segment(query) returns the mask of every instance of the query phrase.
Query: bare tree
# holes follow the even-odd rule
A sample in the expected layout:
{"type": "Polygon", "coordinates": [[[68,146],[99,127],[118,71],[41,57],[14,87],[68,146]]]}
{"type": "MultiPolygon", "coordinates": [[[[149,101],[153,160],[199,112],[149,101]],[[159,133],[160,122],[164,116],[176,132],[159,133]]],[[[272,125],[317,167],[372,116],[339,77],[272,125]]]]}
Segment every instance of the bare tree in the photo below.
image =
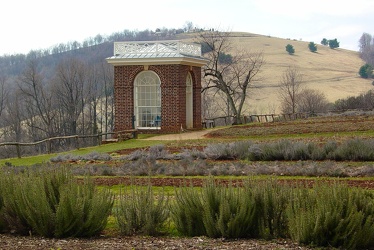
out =
{"type": "MultiPolygon", "coordinates": [[[[44,82],[43,75],[39,72],[38,67],[38,63],[37,59],[33,60],[30,60],[26,68],[18,78],[18,85],[20,92],[20,94],[24,97],[23,102],[24,100],[29,115],[27,124],[34,128],[31,130],[35,131],[34,129],[41,131],[45,134],[41,137],[52,137],[56,135],[54,120],[56,115],[55,110],[55,106],[54,97],[51,91],[44,82]]],[[[34,139],[41,139],[35,133],[34,135],[34,139]]]]}
{"type": "Polygon", "coordinates": [[[201,91],[206,91],[210,89],[217,91],[219,91],[225,95],[229,109],[234,117],[234,124],[240,124],[242,111],[247,98],[249,88],[254,87],[255,80],[259,80],[258,76],[261,68],[264,64],[263,53],[250,53],[244,50],[238,51],[232,56],[227,53],[232,51],[232,47],[230,41],[230,32],[209,31],[207,32],[200,33],[198,39],[200,43],[209,48],[209,52],[205,54],[209,61],[203,69],[204,79],[206,80],[206,84],[201,91]]]}
{"type": "Polygon", "coordinates": [[[0,118],[2,115],[3,111],[5,107],[6,100],[8,95],[8,92],[6,86],[6,82],[7,80],[5,76],[0,76],[0,118]]]}
{"type": "Polygon", "coordinates": [[[113,131],[114,127],[114,97],[113,99],[114,90],[113,67],[111,67],[106,63],[102,63],[100,69],[100,77],[102,84],[102,89],[103,95],[102,93],[103,98],[100,99],[100,110],[101,118],[100,116],[101,131],[109,132],[113,131]]]}
{"type": "Polygon", "coordinates": [[[372,45],[373,39],[371,35],[367,33],[363,33],[360,39],[359,38],[359,42],[360,52],[363,52],[364,51],[372,45]]]}
{"type": "Polygon", "coordinates": [[[7,125],[5,129],[6,131],[6,140],[19,142],[26,139],[23,137],[24,129],[21,123],[26,119],[25,114],[25,106],[22,100],[22,94],[19,89],[17,89],[9,92],[9,97],[6,103],[5,108],[5,115],[4,119],[7,125]]]}
{"type": "Polygon", "coordinates": [[[324,94],[320,91],[312,89],[305,89],[301,91],[298,106],[298,112],[308,112],[313,114],[326,112],[328,107],[328,102],[324,94]]]}
{"type": "Polygon", "coordinates": [[[373,37],[369,34],[364,32],[359,41],[360,53],[361,58],[367,63],[371,65],[372,66],[374,66],[374,42],[373,37]]]}
{"type": "Polygon", "coordinates": [[[63,129],[65,135],[73,135],[77,134],[78,123],[77,125],[79,116],[82,114],[85,103],[84,102],[84,86],[86,79],[86,69],[85,64],[77,59],[71,59],[73,58],[62,61],[57,67],[56,76],[54,90],[58,99],[60,112],[60,116],[63,121],[63,129]]]}
{"type": "Polygon", "coordinates": [[[289,66],[283,75],[278,86],[280,90],[279,93],[281,101],[282,109],[282,113],[295,113],[297,109],[297,105],[299,100],[303,85],[303,78],[300,72],[297,67],[293,67],[289,66]]]}

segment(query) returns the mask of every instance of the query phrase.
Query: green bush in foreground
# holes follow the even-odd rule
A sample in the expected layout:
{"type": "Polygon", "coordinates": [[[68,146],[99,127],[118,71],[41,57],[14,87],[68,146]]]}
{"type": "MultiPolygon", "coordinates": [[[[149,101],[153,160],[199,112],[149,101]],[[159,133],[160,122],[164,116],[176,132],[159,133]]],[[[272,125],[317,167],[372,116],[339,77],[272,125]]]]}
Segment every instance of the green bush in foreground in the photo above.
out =
{"type": "Polygon", "coordinates": [[[184,186],[175,190],[175,202],[171,206],[171,216],[177,230],[177,231],[183,235],[193,237],[195,236],[206,235],[206,232],[204,224],[202,215],[201,215],[203,208],[200,192],[196,191],[198,190],[192,186],[184,186]]]}
{"type": "Polygon", "coordinates": [[[87,237],[96,235],[102,231],[105,227],[113,205],[113,195],[107,190],[98,192],[91,181],[87,180],[83,183],[78,183],[71,174],[64,169],[53,170],[51,169],[38,171],[25,170],[25,173],[18,174],[12,173],[1,173],[1,188],[3,196],[4,207],[1,215],[7,227],[19,234],[35,234],[46,237],[87,237]]]}
{"type": "Polygon", "coordinates": [[[276,187],[275,181],[266,181],[262,183],[247,181],[243,187],[235,187],[230,184],[226,185],[217,184],[213,178],[209,178],[204,185],[200,192],[196,191],[193,187],[184,187],[177,189],[175,202],[172,207],[173,220],[176,227],[177,231],[184,235],[191,236],[205,235],[216,238],[220,237],[231,238],[270,238],[279,237],[287,235],[287,224],[285,216],[287,196],[286,187],[276,187]]]}
{"type": "Polygon", "coordinates": [[[343,184],[324,184],[318,183],[312,188],[300,187],[291,187],[284,184],[280,184],[275,180],[268,180],[261,182],[248,180],[240,187],[234,187],[230,184],[217,184],[214,179],[208,179],[200,191],[195,188],[186,186],[176,190],[176,198],[172,208],[172,218],[178,232],[183,235],[192,236],[205,235],[209,237],[223,237],[228,239],[243,238],[286,238],[290,237],[297,242],[314,246],[331,247],[342,247],[346,249],[365,249],[374,247],[374,195],[362,189],[351,188],[343,184]]]}
{"type": "Polygon", "coordinates": [[[137,187],[131,186],[130,190],[121,194],[118,207],[115,210],[115,216],[121,233],[127,235],[137,234],[152,235],[160,234],[164,226],[165,221],[168,219],[169,215],[167,198],[163,193],[156,197],[153,193],[151,184],[146,187],[137,187]]]}
{"type": "Polygon", "coordinates": [[[345,249],[366,249],[374,246],[374,198],[372,194],[361,189],[353,189],[343,185],[334,184],[334,185],[320,184],[311,189],[299,188],[295,189],[288,209],[289,227],[291,238],[301,243],[315,246],[332,247],[342,247],[345,249]]]}

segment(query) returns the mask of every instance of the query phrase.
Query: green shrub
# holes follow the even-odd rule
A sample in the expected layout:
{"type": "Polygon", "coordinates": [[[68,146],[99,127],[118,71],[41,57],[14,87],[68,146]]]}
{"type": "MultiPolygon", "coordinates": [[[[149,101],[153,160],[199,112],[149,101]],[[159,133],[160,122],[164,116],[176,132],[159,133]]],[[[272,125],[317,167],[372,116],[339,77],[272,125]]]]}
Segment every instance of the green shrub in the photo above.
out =
{"type": "Polygon", "coordinates": [[[259,210],[257,208],[250,189],[234,188],[231,184],[227,187],[223,185],[217,185],[214,179],[210,177],[203,186],[202,193],[203,221],[207,235],[207,236],[217,238],[219,237],[232,238],[257,237],[259,235],[258,222],[257,224],[259,210]]]}
{"type": "Polygon", "coordinates": [[[284,238],[288,237],[288,221],[286,211],[289,202],[290,188],[287,186],[278,184],[275,180],[270,179],[260,183],[256,182],[257,183],[249,183],[247,189],[251,188],[256,201],[257,209],[261,213],[257,215],[259,219],[259,231],[262,238],[284,238]]]}
{"type": "Polygon", "coordinates": [[[169,216],[168,203],[168,199],[163,193],[156,197],[153,193],[151,184],[146,187],[147,188],[131,186],[130,190],[126,193],[122,193],[120,198],[118,207],[115,210],[115,217],[121,233],[127,235],[137,234],[152,235],[160,234],[166,221],[169,216]]]}
{"type": "Polygon", "coordinates": [[[288,211],[290,235],[292,239],[301,243],[317,246],[336,247],[342,247],[345,249],[357,249],[373,247],[374,243],[374,200],[373,195],[361,189],[352,189],[345,185],[339,184],[328,185],[326,184],[318,184],[311,190],[301,188],[295,189],[288,211]]]}
{"type": "Polygon", "coordinates": [[[108,189],[104,189],[99,192],[96,189],[92,181],[86,179],[83,185],[79,185],[74,182],[66,184],[62,190],[60,200],[56,214],[55,237],[90,237],[98,234],[106,227],[107,221],[112,209],[114,198],[112,194],[108,189]]]}
{"type": "Polygon", "coordinates": [[[6,174],[2,183],[2,188],[4,195],[4,210],[3,217],[9,228],[20,234],[27,234],[31,233],[46,237],[87,237],[96,235],[104,229],[113,205],[113,195],[108,191],[97,192],[92,182],[87,180],[83,183],[78,183],[69,172],[64,169],[46,169],[41,171],[33,171],[29,170],[22,174],[6,174]]]}
{"type": "Polygon", "coordinates": [[[191,237],[196,236],[206,235],[205,225],[204,227],[202,212],[203,208],[201,197],[201,194],[192,186],[186,186],[186,185],[175,190],[175,200],[171,206],[171,216],[177,230],[180,234],[191,237]]]}
{"type": "MultiPolygon", "coordinates": [[[[4,231],[6,228],[7,227],[5,222],[3,218],[3,212],[4,204],[3,199],[2,188],[0,184],[0,233],[4,231]]],[[[2,182],[3,181],[0,175],[0,182],[2,182]]]]}
{"type": "Polygon", "coordinates": [[[262,183],[247,181],[243,187],[234,187],[230,182],[228,185],[220,184],[216,184],[214,178],[209,178],[204,184],[200,192],[196,191],[193,187],[184,187],[177,191],[175,203],[172,207],[173,220],[179,233],[184,235],[191,236],[205,235],[216,238],[220,237],[231,238],[267,238],[284,237],[288,235],[286,212],[286,207],[288,200],[288,194],[284,186],[278,186],[276,182],[272,181],[267,181],[262,183]]]}

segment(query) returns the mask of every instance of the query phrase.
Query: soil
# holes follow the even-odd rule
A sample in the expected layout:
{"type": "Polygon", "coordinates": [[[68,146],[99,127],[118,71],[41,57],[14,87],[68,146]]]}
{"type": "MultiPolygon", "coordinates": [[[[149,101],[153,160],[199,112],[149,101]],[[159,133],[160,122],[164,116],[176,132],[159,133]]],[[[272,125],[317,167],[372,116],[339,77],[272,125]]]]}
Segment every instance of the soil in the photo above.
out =
{"type": "MultiPolygon", "coordinates": [[[[102,186],[125,185],[135,184],[136,185],[146,185],[150,184],[153,186],[167,186],[180,187],[187,183],[187,186],[192,185],[196,187],[202,187],[204,178],[193,177],[195,178],[171,177],[158,177],[146,178],[124,177],[95,177],[94,180],[95,184],[102,186]]],[[[351,187],[359,187],[372,190],[374,189],[374,180],[369,180],[361,179],[351,180],[339,179],[338,182],[344,183],[351,187]]],[[[278,182],[289,185],[297,185],[312,186],[315,182],[314,180],[304,179],[288,179],[286,180],[278,180],[278,182]]],[[[225,180],[219,179],[216,181],[222,184],[228,184],[229,181],[233,186],[239,186],[242,184],[242,180],[238,179],[230,180],[225,180]]]]}
{"type": "Polygon", "coordinates": [[[189,249],[221,249],[219,250],[228,249],[242,250],[253,249],[265,250],[274,249],[302,249],[300,250],[312,249],[302,246],[301,246],[288,240],[283,240],[279,239],[274,241],[252,240],[236,240],[212,239],[204,237],[185,238],[137,236],[133,237],[102,237],[86,239],[51,239],[36,237],[30,237],[7,235],[0,234],[0,249],[35,250],[72,249],[76,250],[81,249],[89,250],[111,249],[135,249],[139,250],[146,249],[168,249],[172,250],[189,249]]]}

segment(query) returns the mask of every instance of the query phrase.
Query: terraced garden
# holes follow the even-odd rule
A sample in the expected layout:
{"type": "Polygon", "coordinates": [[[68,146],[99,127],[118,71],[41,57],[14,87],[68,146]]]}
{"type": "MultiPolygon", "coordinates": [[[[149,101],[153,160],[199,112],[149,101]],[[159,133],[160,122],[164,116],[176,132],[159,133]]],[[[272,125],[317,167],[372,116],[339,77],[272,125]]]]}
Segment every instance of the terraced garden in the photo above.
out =
{"type": "MultiPolygon", "coordinates": [[[[181,140],[175,134],[175,140],[162,141],[155,140],[147,141],[148,136],[142,136],[137,140],[131,140],[114,145],[105,145],[91,149],[89,154],[77,151],[50,156],[49,167],[63,166],[69,169],[83,182],[83,176],[90,175],[97,187],[104,188],[108,187],[117,195],[121,186],[147,186],[151,184],[158,194],[157,187],[161,187],[168,192],[184,185],[202,187],[210,175],[214,176],[217,185],[242,187],[250,175],[251,180],[261,182],[271,179],[284,186],[296,186],[311,187],[316,183],[339,183],[346,184],[350,187],[360,187],[371,192],[374,188],[374,145],[374,116],[368,114],[308,118],[292,122],[256,123],[213,130],[201,139],[181,140]]],[[[1,244],[12,249],[52,249],[56,248],[93,249],[132,249],[178,249],[187,247],[191,249],[309,249],[288,239],[278,238],[266,241],[252,239],[228,241],[222,238],[218,240],[204,237],[181,237],[175,232],[168,232],[168,236],[157,237],[129,236],[121,236],[112,218],[100,237],[87,240],[74,239],[70,240],[47,239],[36,237],[16,237],[5,234],[0,235],[1,244]]],[[[8,159],[2,166],[3,170],[11,169],[20,164],[12,163],[12,159],[8,159]]],[[[20,170],[31,167],[19,166],[15,168],[20,170]]],[[[37,168],[41,165],[35,165],[30,168],[37,168]]]]}

